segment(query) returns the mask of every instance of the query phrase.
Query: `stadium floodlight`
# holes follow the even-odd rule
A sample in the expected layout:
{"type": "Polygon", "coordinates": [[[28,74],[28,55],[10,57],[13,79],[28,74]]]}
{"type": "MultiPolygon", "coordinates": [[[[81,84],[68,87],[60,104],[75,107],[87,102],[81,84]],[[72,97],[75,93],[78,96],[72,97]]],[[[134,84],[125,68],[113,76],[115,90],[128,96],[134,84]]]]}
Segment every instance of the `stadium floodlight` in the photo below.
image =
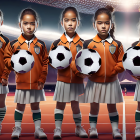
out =
{"type": "Polygon", "coordinates": [[[76,7],[79,12],[84,13],[90,14],[94,14],[97,9],[103,7],[105,7],[107,5],[112,5],[115,9],[115,11],[122,11],[120,12],[128,11],[132,11],[134,12],[139,11],[140,0],[22,0],[24,1],[36,3],[50,6],[60,8],[66,8],[67,6],[71,6],[76,7]]]}
{"type": "MultiPolygon", "coordinates": [[[[47,31],[41,31],[39,30],[34,34],[38,37],[43,39],[41,40],[51,40],[58,39],[61,35],[62,34],[58,33],[46,30],[47,31]]],[[[21,32],[20,28],[15,28],[10,26],[4,25],[3,25],[1,29],[1,31],[10,36],[13,36],[17,38],[21,33],[21,32]]]]}
{"type": "MultiPolygon", "coordinates": [[[[39,29],[35,34],[37,37],[44,41],[52,41],[52,42],[57,39],[61,37],[62,33],[55,32],[48,30],[40,31],[39,29]]],[[[3,25],[3,28],[2,26],[1,31],[6,35],[12,36],[13,37],[18,38],[19,35],[20,37],[21,32],[19,28],[16,28],[5,25],[3,25]]],[[[131,43],[135,41],[138,40],[138,37],[130,36],[123,35],[120,33],[118,33],[122,35],[123,36],[117,35],[116,34],[115,38],[120,41],[124,44],[124,43],[133,44],[131,43]]],[[[83,38],[85,40],[93,38],[96,34],[94,32],[93,34],[86,32],[88,33],[83,34],[79,34],[81,38],[83,38]]],[[[131,46],[126,46],[129,47],[131,46]]],[[[126,47],[125,45],[124,47],[126,47]]]]}

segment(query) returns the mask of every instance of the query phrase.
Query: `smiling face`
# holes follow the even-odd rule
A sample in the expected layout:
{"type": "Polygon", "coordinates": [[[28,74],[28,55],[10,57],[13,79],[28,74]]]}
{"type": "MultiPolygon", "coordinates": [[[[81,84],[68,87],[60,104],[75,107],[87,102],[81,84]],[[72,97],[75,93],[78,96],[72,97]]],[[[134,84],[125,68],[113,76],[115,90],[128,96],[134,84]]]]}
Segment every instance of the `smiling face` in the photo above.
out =
{"type": "Polygon", "coordinates": [[[98,15],[96,20],[94,25],[94,22],[93,24],[94,28],[96,28],[98,32],[99,35],[104,36],[108,35],[109,32],[113,25],[111,24],[111,20],[110,20],[108,15],[104,13],[98,15]]]}
{"type": "Polygon", "coordinates": [[[35,26],[39,26],[35,24],[37,23],[35,23],[36,21],[34,16],[29,14],[27,14],[23,16],[21,23],[19,23],[19,25],[21,29],[25,36],[32,36],[34,34],[35,28],[38,28],[35,26]]]}
{"type": "Polygon", "coordinates": [[[77,19],[76,14],[72,11],[71,10],[67,11],[64,15],[63,20],[63,23],[61,20],[61,24],[62,26],[65,30],[67,34],[71,34],[75,33],[76,28],[79,24],[78,20],[77,19]],[[77,23],[78,21],[78,25],[77,23]]]}

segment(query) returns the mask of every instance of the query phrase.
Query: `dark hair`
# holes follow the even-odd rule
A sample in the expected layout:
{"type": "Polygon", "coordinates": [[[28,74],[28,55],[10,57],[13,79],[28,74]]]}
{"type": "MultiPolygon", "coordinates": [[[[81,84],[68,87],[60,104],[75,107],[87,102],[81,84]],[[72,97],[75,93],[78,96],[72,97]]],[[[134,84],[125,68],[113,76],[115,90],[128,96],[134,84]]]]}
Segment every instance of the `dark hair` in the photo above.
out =
{"type": "Polygon", "coordinates": [[[35,19],[37,22],[38,24],[39,22],[39,20],[38,15],[36,11],[30,8],[28,8],[24,9],[23,11],[21,11],[19,19],[19,21],[20,23],[23,18],[23,16],[29,14],[29,15],[33,15],[35,19]]]}
{"type": "Polygon", "coordinates": [[[0,16],[3,22],[3,13],[0,9],[0,16]]]}
{"type": "Polygon", "coordinates": [[[63,21],[63,18],[66,12],[69,11],[73,11],[75,13],[78,20],[79,22],[80,20],[80,16],[76,8],[74,7],[68,7],[64,9],[61,14],[60,21],[60,22],[63,21]]]}
{"type": "MultiPolygon", "coordinates": [[[[103,13],[107,14],[108,15],[110,20],[111,20],[111,22],[113,22],[113,14],[114,8],[112,6],[108,5],[104,8],[101,8],[96,11],[94,16],[93,19],[94,24],[96,20],[98,15],[102,14],[103,13]]],[[[112,23],[113,24],[113,26],[111,30],[110,31],[110,35],[114,40],[115,38],[114,34],[115,28],[115,23],[112,23]]]]}

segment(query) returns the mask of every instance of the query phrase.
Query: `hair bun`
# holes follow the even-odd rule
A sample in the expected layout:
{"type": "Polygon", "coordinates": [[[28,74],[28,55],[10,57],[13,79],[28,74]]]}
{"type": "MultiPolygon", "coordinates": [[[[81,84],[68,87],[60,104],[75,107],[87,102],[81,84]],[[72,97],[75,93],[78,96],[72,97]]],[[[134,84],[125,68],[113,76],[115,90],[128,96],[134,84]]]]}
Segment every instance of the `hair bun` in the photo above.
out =
{"type": "Polygon", "coordinates": [[[107,5],[105,8],[109,10],[110,12],[114,12],[114,8],[110,5],[107,5]]]}

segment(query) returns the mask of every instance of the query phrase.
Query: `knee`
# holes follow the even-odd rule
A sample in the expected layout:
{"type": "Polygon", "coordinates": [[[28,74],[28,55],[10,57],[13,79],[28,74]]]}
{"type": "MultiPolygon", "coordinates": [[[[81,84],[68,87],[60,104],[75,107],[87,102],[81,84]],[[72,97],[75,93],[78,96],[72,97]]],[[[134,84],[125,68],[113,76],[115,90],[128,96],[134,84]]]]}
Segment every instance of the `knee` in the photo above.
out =
{"type": "Polygon", "coordinates": [[[5,101],[5,99],[0,98],[0,103],[4,103],[5,101]]]}
{"type": "Polygon", "coordinates": [[[31,109],[34,110],[38,110],[39,108],[39,103],[31,103],[31,109]]]}
{"type": "Polygon", "coordinates": [[[5,106],[5,100],[0,100],[0,107],[3,106],[5,106]]]}
{"type": "Polygon", "coordinates": [[[93,115],[97,115],[99,113],[99,109],[95,108],[92,108],[90,111],[91,114],[93,115]]]}
{"type": "Polygon", "coordinates": [[[25,104],[20,104],[18,103],[16,108],[17,110],[24,111],[25,109],[25,104]]]}
{"type": "Polygon", "coordinates": [[[99,103],[91,103],[90,112],[91,114],[96,115],[99,113],[99,103]]]}
{"type": "Polygon", "coordinates": [[[0,94],[0,105],[3,104],[1,105],[5,104],[5,102],[6,94],[0,94]]]}
{"type": "Polygon", "coordinates": [[[79,102],[76,101],[74,102],[75,101],[71,102],[71,106],[73,113],[75,112],[79,112],[80,110],[79,106],[79,102]]]}
{"type": "Polygon", "coordinates": [[[117,112],[116,104],[107,104],[107,106],[109,113],[116,112],[117,112]]]}
{"type": "Polygon", "coordinates": [[[138,102],[137,110],[140,111],[140,102],[138,102]]]}
{"type": "Polygon", "coordinates": [[[66,103],[62,102],[57,102],[56,107],[56,109],[64,110],[65,108],[66,103]]]}

